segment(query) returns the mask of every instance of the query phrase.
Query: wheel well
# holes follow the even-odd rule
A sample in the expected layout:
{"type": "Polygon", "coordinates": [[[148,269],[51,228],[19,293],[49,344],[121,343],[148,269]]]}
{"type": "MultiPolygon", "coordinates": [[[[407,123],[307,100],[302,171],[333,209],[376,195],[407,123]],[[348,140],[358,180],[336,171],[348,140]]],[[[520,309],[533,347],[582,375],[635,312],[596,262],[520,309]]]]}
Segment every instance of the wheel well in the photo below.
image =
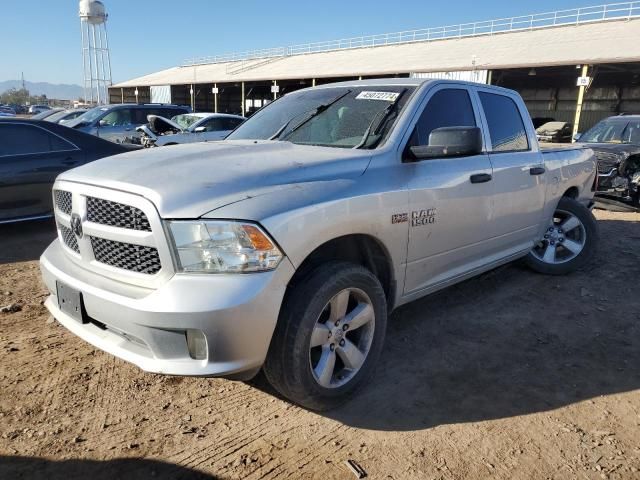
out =
{"type": "Polygon", "coordinates": [[[319,246],[309,255],[305,259],[296,271],[289,284],[290,288],[302,281],[313,270],[328,261],[347,261],[363,266],[372,272],[379,280],[385,292],[389,309],[393,308],[395,291],[394,287],[395,283],[390,257],[385,248],[374,238],[368,235],[360,234],[354,234],[333,239],[319,246]]]}
{"type": "Polygon", "coordinates": [[[577,187],[573,186],[566,191],[564,192],[563,197],[568,197],[573,199],[577,199],[579,195],[579,190],[577,187]]]}

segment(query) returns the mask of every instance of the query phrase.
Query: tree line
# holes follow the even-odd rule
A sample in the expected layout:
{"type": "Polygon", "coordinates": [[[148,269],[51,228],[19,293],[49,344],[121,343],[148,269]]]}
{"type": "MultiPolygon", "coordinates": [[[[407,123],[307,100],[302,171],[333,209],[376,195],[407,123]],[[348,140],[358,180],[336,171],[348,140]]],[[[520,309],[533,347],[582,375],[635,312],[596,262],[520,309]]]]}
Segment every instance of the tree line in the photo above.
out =
{"type": "Polygon", "coordinates": [[[20,88],[21,89],[12,88],[0,94],[0,104],[19,105],[25,105],[28,103],[32,105],[39,104],[47,104],[48,100],[46,95],[31,95],[28,89],[20,88]]]}

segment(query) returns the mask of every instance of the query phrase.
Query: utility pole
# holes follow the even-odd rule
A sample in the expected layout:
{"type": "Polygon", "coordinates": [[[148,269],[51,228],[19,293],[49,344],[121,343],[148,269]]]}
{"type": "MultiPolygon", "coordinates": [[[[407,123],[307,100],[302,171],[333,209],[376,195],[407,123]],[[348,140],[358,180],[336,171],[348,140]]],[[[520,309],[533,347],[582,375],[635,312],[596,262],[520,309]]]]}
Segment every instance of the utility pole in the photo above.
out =
{"type": "Polygon", "coordinates": [[[245,116],[245,81],[241,82],[241,115],[244,116],[245,116]]]}
{"type": "MultiPolygon", "coordinates": [[[[579,125],[581,114],[584,97],[585,89],[586,85],[584,83],[580,83],[575,116],[572,135],[572,139],[578,133],[579,125]]],[[[587,78],[589,64],[582,65],[581,79],[587,78]]]]}
{"type": "Polygon", "coordinates": [[[22,90],[26,90],[26,86],[24,78],[24,74],[25,73],[21,72],[21,78],[22,90]]]}

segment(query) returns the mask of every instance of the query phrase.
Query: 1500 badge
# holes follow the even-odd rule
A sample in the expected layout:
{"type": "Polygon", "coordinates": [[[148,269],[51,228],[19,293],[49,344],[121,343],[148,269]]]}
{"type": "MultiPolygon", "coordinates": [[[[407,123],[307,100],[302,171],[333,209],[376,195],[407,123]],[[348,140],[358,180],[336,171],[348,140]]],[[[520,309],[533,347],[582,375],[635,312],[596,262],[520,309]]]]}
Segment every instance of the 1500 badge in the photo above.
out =
{"type": "Polygon", "coordinates": [[[413,211],[411,214],[411,227],[422,226],[432,224],[436,222],[436,208],[424,209],[426,210],[413,211]]]}
{"type": "Polygon", "coordinates": [[[393,214],[391,220],[392,224],[404,223],[408,222],[408,214],[406,213],[402,213],[398,214],[393,214]]]}

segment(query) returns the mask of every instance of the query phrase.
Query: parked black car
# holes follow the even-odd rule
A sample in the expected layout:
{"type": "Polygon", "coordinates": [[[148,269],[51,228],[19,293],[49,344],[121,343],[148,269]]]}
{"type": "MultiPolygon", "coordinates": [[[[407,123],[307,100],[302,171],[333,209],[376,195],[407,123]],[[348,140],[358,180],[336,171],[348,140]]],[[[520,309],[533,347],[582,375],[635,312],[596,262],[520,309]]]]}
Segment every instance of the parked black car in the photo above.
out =
{"type": "Polygon", "coordinates": [[[575,138],[577,142],[586,144],[593,149],[598,160],[598,183],[597,194],[616,198],[631,203],[636,207],[640,207],[640,115],[624,115],[611,117],[600,122],[583,134],[575,138]]]}
{"type": "Polygon", "coordinates": [[[0,118],[0,223],[5,223],[46,217],[52,214],[52,198],[51,187],[57,175],[66,170],[101,158],[140,148],[129,145],[119,145],[51,122],[10,118],[0,118]]]}

